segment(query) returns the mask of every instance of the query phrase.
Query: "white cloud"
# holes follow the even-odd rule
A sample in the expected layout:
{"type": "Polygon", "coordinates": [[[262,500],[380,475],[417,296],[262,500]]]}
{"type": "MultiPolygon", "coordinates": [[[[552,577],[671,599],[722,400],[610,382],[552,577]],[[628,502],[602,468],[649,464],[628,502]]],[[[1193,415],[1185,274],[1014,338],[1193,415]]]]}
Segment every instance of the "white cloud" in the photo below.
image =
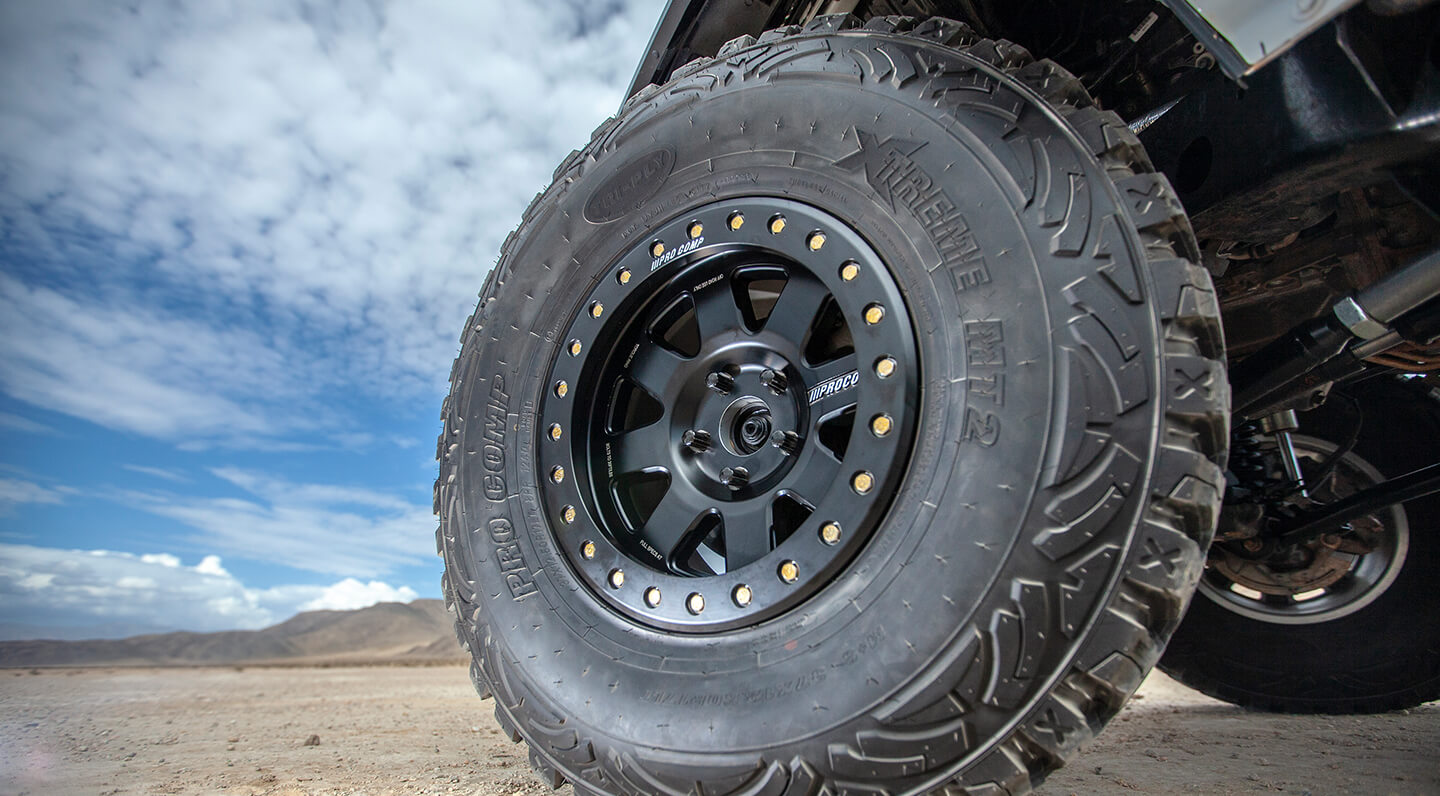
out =
{"type": "Polygon", "coordinates": [[[406,585],[396,588],[382,582],[373,580],[364,583],[352,578],[347,578],[328,587],[317,597],[301,606],[301,610],[353,610],[380,602],[409,602],[417,598],[418,594],[406,585]]]}
{"type": "Polygon", "coordinates": [[[0,430],[40,434],[54,434],[54,429],[42,424],[20,416],[9,413],[0,412],[0,430]]]}
{"type": "Polygon", "coordinates": [[[329,444],[348,428],[343,409],[323,399],[344,385],[344,394],[400,401],[433,397],[441,389],[460,325],[504,236],[564,153],[586,142],[590,128],[615,109],[661,9],[659,0],[514,4],[500,14],[484,3],[416,2],[326,5],[282,2],[172,5],[150,0],[119,6],[62,0],[0,5],[0,198],[0,268],[10,273],[0,297],[0,388],[22,400],[126,431],[179,441],[277,447],[325,417],[313,434],[329,444]]]}
{"type": "Polygon", "coordinates": [[[0,543],[0,634],[14,638],[41,635],[70,636],[80,627],[96,638],[181,629],[206,632],[229,629],[254,629],[280,622],[300,611],[327,608],[347,611],[384,601],[411,601],[418,596],[410,587],[393,587],[381,581],[360,582],[349,577],[329,585],[286,585],[262,589],[250,588],[225,570],[218,556],[206,556],[196,566],[187,566],[171,553],[138,555],[104,550],[69,550],[0,543]]]}
{"type": "Polygon", "coordinates": [[[134,472],[155,477],[174,482],[188,482],[190,479],[186,476],[178,472],[169,469],[149,466],[129,464],[124,464],[121,468],[134,472]]]}
{"type": "Polygon", "coordinates": [[[68,490],[43,486],[29,481],[0,477],[0,510],[22,503],[57,504],[62,503],[64,494],[68,490]]]}
{"type": "Polygon", "coordinates": [[[233,556],[326,574],[371,577],[387,573],[402,565],[428,563],[433,546],[434,522],[431,505],[416,504],[391,494],[353,487],[291,482],[260,473],[234,468],[215,468],[211,473],[248,493],[249,497],[205,497],[144,492],[122,493],[120,499],[146,511],[180,521],[196,530],[194,544],[233,556]]]}

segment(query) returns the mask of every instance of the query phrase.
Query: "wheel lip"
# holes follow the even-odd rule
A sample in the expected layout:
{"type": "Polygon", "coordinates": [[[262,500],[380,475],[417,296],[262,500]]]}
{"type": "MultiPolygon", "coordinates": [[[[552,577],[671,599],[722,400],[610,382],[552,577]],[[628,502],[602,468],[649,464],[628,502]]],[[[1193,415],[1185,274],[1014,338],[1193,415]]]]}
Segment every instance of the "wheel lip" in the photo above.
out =
{"type": "MultiPolygon", "coordinates": [[[[1389,554],[1382,559],[1376,556],[1379,550],[1364,555],[1356,568],[1348,576],[1362,572],[1372,574],[1359,589],[1350,589],[1333,599],[1328,593],[1309,601],[1282,606],[1270,606],[1218,586],[1208,574],[1202,576],[1196,590],[1224,609],[1249,619],[1278,625],[1308,625],[1336,620],[1353,614],[1370,605],[1384,593],[1400,574],[1408,553],[1409,543],[1408,519],[1401,503],[1375,513],[1377,517],[1389,516],[1385,526],[1387,538],[1393,541],[1389,554]]],[[[1292,443],[1297,450],[1328,457],[1340,447],[1328,440],[1297,433],[1292,435],[1292,443]]],[[[1341,458],[1342,465],[1352,467],[1374,483],[1381,483],[1387,477],[1366,459],[1351,451],[1341,458]]]]}
{"type": "MultiPolygon", "coordinates": [[[[821,207],[781,196],[752,194],[715,201],[677,213],[649,230],[608,266],[577,301],[571,321],[557,338],[534,427],[543,520],[573,575],[611,610],[654,629],[692,633],[715,633],[749,628],[784,614],[811,597],[857,558],[902,487],[914,449],[923,379],[913,317],[893,274],[873,247],[853,228],[821,207]],[[806,253],[801,247],[815,227],[826,232],[827,266],[837,278],[843,263],[860,260],[863,271],[854,288],[872,279],[881,290],[848,300],[832,290],[855,334],[856,363],[864,380],[869,363],[860,332],[859,309],[879,295],[891,311],[886,317],[904,325],[900,350],[886,349],[885,353],[911,365],[895,378],[880,380],[888,396],[885,400],[856,393],[857,418],[840,479],[814,503],[837,508],[823,516],[818,510],[783,543],[758,560],[720,576],[692,577],[645,570],[644,585],[660,587],[663,602],[658,609],[616,600],[614,590],[605,587],[605,575],[617,568],[626,571],[628,588],[635,565],[593,521],[596,511],[583,456],[572,456],[565,498],[556,500],[548,477],[556,448],[543,433],[552,421],[555,394],[551,387],[562,378],[574,389],[586,383],[596,336],[591,334],[579,358],[566,355],[576,327],[591,320],[588,309],[593,301],[602,300],[608,312],[621,309],[627,295],[638,295],[650,279],[672,279],[725,243],[699,244],[676,256],[650,257],[649,247],[656,238],[683,239],[684,228],[699,218],[709,233],[735,209],[746,213],[746,225],[764,226],[771,208],[807,222],[777,237],[776,251],[797,263],[806,253]],[[868,442],[886,449],[897,464],[883,469],[885,476],[868,495],[856,495],[849,487],[851,454],[868,442]],[[794,587],[781,582],[776,566],[798,547],[796,558],[823,556],[832,562],[802,581],[815,584],[797,599],[794,587]],[[881,410],[899,422],[884,439],[871,439],[861,419],[881,410]],[[826,521],[838,521],[845,530],[840,545],[825,544],[815,530],[826,521]],[[706,599],[705,618],[689,614],[682,605],[697,590],[706,599]],[[556,520],[558,509],[573,504],[583,517],[568,527],[556,520]],[[734,590],[744,584],[755,594],[749,608],[738,608],[733,599],[734,590]],[[586,560],[577,553],[583,540],[597,544],[595,558],[586,560]],[[615,276],[625,267],[638,277],[623,286],[615,276]],[[708,584],[725,577],[723,589],[708,584]],[[868,532],[851,532],[862,525],[868,532]]],[[[568,437],[579,441],[579,401],[573,401],[574,412],[562,412],[568,437]]],[[[823,414],[829,411],[823,402],[805,406],[805,414],[823,414]]],[[[820,454],[814,445],[806,445],[797,459],[820,454]]],[[[821,270],[809,269],[824,283],[821,270]]],[[[762,329],[753,338],[772,334],[762,329]]]]}

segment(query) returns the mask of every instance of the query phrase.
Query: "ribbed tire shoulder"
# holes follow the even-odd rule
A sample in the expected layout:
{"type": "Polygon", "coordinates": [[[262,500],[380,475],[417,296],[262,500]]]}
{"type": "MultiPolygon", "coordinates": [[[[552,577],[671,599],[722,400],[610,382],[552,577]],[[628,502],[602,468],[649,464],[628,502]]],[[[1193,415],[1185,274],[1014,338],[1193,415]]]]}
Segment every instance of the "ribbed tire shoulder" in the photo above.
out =
{"type": "MultiPolygon", "coordinates": [[[[531,765],[547,784],[599,794],[1025,793],[1113,718],[1159,657],[1195,589],[1218,510],[1228,432],[1224,345],[1215,295],[1180,202],[1121,119],[1096,107],[1073,75],[1009,42],[985,40],[950,19],[833,17],[728,43],[716,58],[687,64],[665,85],[644,88],[562,163],[505,244],[462,334],[437,442],[437,549],[447,563],[442,587],[480,695],[494,695],[496,719],[513,740],[529,743],[531,765]],[[936,280],[951,290],[932,306],[931,361],[971,355],[969,381],[927,380],[931,396],[911,465],[917,474],[896,499],[889,535],[792,622],[715,639],[705,652],[614,621],[591,608],[552,552],[532,509],[527,409],[541,385],[523,363],[554,348],[541,315],[575,311],[557,299],[565,279],[593,280],[577,253],[589,229],[577,208],[607,173],[688,120],[692,145],[716,132],[707,107],[757,107],[800,85],[849,86],[947,133],[997,175],[1019,227],[1035,242],[1044,297],[1016,294],[1007,319],[986,303],[1002,273],[956,267],[936,280]],[[750,681],[744,714],[755,744],[662,741],[692,730],[664,726],[673,695],[655,684],[690,665],[708,688],[727,677],[750,681]],[[994,443],[1000,428],[1019,446],[1025,423],[1010,415],[1032,381],[1046,402],[1027,445],[1038,445],[1030,480],[985,485],[996,501],[979,507],[945,467],[994,443]],[[1023,531],[995,546],[977,529],[964,546],[922,529],[986,525],[992,511],[1023,531]],[[495,564],[512,544],[532,592],[519,595],[495,564]],[[995,390],[1000,361],[1015,400],[984,415],[982,383],[995,390]],[[1028,345],[1043,346],[1051,369],[1041,375],[1026,370],[1028,345]],[[969,601],[948,596],[963,560],[974,595],[969,601]],[[931,600],[912,616],[915,600],[901,594],[908,584],[928,584],[931,600]],[[1048,319],[1031,330],[1020,324],[1039,302],[1048,319]],[[796,730],[783,744],[767,742],[788,717],[796,730]],[[814,673],[780,678],[808,654],[814,673]],[[754,672],[719,671],[739,660],[752,660],[754,672]]],[[[755,156],[760,166],[833,163],[856,162],[840,182],[850,200],[893,213],[930,240],[917,252],[934,254],[936,231],[923,225],[945,195],[945,163],[921,162],[936,146],[883,112],[833,125],[803,107],[794,113],[733,120],[743,136],[748,124],[773,126],[775,145],[755,156]],[[807,128],[816,145],[783,154],[778,147],[807,128]]],[[[651,201],[657,222],[684,209],[684,192],[671,183],[651,201]]],[[[696,692],[710,723],[736,720],[723,698],[696,692]]],[[[794,183],[792,190],[810,201],[842,203],[833,187],[794,183]]],[[[689,183],[706,200],[727,196],[728,182],[689,183]]]]}

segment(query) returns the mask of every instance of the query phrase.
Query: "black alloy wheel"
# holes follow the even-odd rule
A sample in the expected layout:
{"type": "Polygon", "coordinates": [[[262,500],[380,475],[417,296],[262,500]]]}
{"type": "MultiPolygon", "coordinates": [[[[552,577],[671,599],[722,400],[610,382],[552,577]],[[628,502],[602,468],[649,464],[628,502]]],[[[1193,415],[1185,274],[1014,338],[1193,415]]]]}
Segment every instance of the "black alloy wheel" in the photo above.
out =
{"type": "Polygon", "coordinates": [[[619,258],[582,301],[553,363],[538,420],[545,436],[543,498],[568,562],[586,585],[618,610],[656,627],[695,632],[712,631],[763,620],[791,608],[833,577],[867,540],[900,482],[913,436],[921,375],[911,323],[899,289],[872,248],[837,218],[819,209],[784,199],[745,197],[707,205],[671,221],[619,258]]]}

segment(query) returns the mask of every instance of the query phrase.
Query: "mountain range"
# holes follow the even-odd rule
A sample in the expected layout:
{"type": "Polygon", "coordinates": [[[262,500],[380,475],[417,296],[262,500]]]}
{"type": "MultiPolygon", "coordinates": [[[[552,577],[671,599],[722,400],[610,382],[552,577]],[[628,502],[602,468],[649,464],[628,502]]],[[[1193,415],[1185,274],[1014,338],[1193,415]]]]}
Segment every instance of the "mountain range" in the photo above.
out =
{"type": "Polygon", "coordinates": [[[122,639],[64,641],[58,640],[0,641],[0,668],[56,666],[137,665],[216,665],[273,663],[316,665],[348,663],[425,663],[467,660],[455,638],[453,620],[440,599],[422,599],[407,603],[382,603],[351,611],[308,611],[265,629],[206,633],[182,632],[140,635],[122,639]]]}

